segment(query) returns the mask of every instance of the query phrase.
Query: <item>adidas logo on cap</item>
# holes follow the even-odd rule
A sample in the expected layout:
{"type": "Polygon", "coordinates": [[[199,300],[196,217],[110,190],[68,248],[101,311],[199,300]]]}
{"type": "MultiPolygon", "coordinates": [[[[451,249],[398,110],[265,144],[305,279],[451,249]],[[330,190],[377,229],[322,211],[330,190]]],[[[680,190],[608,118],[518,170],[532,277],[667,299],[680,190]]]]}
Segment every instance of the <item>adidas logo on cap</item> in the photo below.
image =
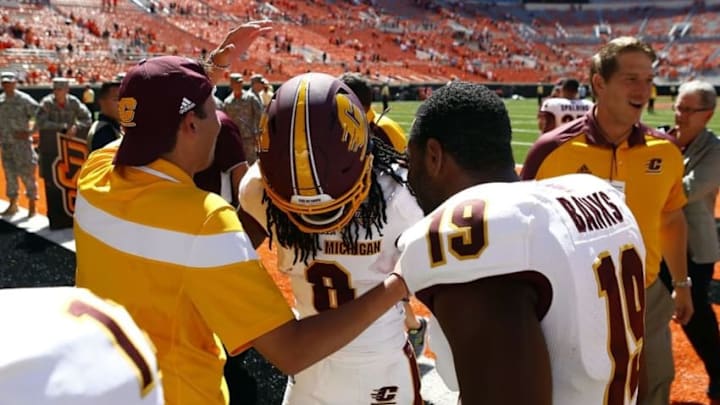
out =
{"type": "Polygon", "coordinates": [[[193,109],[196,105],[195,103],[184,97],[183,97],[179,110],[179,114],[184,114],[193,109]]]}

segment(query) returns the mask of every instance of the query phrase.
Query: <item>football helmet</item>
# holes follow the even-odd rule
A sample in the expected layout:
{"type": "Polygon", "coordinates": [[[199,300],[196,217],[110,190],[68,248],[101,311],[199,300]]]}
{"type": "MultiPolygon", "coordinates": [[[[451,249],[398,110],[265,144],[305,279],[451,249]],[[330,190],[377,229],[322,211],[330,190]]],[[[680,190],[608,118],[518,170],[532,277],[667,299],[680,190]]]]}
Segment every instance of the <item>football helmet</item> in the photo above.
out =
{"type": "Polygon", "coordinates": [[[275,206],[288,215],[289,219],[303,232],[315,233],[330,232],[340,229],[348,223],[369,193],[371,183],[372,157],[369,146],[369,129],[364,110],[360,102],[347,86],[332,76],[320,73],[308,73],[294,77],[282,85],[275,93],[261,121],[261,132],[258,151],[259,166],[267,195],[275,206]]]}

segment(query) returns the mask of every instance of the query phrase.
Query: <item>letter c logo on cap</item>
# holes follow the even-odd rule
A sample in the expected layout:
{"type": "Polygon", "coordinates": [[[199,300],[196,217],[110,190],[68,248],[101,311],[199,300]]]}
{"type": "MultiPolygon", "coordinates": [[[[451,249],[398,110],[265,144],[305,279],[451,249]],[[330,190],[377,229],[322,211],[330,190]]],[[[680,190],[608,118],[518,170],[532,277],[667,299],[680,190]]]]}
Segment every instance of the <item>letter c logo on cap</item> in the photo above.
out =
{"type": "Polygon", "coordinates": [[[135,114],[135,110],[137,106],[137,102],[135,98],[131,97],[124,97],[119,100],[118,107],[119,119],[122,126],[129,127],[134,127],[137,125],[133,122],[135,114]]]}

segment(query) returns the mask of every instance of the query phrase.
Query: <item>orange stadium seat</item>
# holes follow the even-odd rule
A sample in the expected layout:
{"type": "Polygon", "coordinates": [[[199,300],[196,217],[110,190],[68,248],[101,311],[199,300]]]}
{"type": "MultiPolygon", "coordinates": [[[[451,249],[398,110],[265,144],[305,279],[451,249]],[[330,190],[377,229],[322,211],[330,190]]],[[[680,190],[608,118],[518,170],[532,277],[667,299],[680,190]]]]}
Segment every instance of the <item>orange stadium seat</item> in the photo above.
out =
{"type": "Polygon", "coordinates": [[[548,8],[538,12],[512,3],[489,7],[482,3],[429,10],[415,5],[428,2],[382,0],[373,2],[375,6],[342,2],[280,0],[269,3],[253,0],[207,0],[203,2],[180,2],[171,10],[166,2],[150,0],[145,4],[154,4],[154,13],[127,0],[119,2],[114,12],[103,11],[100,0],[55,0],[52,7],[33,6],[20,3],[17,7],[0,7],[0,15],[7,26],[17,25],[24,34],[20,36],[5,35],[0,38],[0,66],[12,66],[27,70],[35,81],[46,82],[56,73],[48,71],[61,65],[65,75],[70,67],[80,80],[107,79],[135,63],[140,58],[158,54],[200,55],[201,50],[211,50],[232,26],[251,19],[270,18],[275,22],[273,32],[255,42],[246,56],[233,62],[232,70],[261,73],[274,81],[283,81],[292,75],[312,69],[334,74],[348,70],[368,73],[379,80],[409,81],[426,80],[443,83],[453,77],[469,80],[508,82],[548,82],[567,75],[586,77],[588,58],[604,38],[595,37],[595,26],[600,23],[611,26],[612,36],[644,34],[655,40],[657,49],[668,51],[658,72],[670,76],[693,70],[713,69],[717,65],[719,41],[706,34],[718,31],[720,12],[718,6],[650,6],[625,10],[596,10],[548,8]],[[682,22],[692,23],[693,43],[676,41],[670,45],[668,34],[673,25],[682,22]],[[73,44],[73,53],[66,49],[68,42],[73,44]]]}

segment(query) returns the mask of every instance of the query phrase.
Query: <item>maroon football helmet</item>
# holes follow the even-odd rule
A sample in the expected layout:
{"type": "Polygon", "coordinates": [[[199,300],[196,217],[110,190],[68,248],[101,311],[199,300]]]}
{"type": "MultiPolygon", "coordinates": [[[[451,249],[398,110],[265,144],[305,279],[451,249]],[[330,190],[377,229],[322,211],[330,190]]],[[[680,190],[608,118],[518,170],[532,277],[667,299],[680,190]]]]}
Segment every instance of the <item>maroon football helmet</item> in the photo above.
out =
{"type": "Polygon", "coordinates": [[[282,85],[276,92],[261,122],[262,131],[259,142],[259,166],[266,191],[273,204],[288,215],[289,219],[302,231],[314,233],[335,231],[346,225],[368,195],[371,181],[372,156],[368,150],[369,132],[367,120],[361,103],[347,86],[330,75],[318,73],[309,73],[294,77],[282,85]]]}

